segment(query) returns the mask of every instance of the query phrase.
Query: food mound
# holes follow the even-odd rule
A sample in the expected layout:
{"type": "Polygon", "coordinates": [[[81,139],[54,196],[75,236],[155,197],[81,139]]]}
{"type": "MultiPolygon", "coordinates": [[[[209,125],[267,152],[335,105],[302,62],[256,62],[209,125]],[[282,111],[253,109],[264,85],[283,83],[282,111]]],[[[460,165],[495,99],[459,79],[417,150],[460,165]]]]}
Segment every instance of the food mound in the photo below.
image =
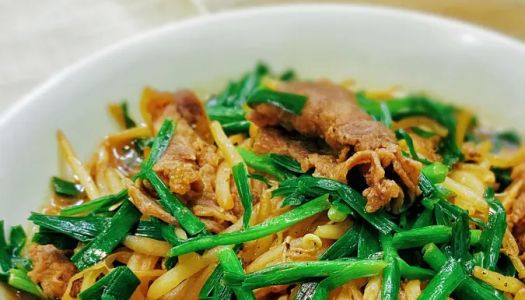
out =
{"type": "Polygon", "coordinates": [[[359,90],[350,82],[298,79],[291,70],[276,76],[263,64],[203,102],[191,89],[165,93],[146,87],[140,100],[141,122],[132,118],[126,102],[109,105],[109,111],[122,129],[105,137],[91,158],[82,162],[61,130],[57,134],[61,171],[51,179],[52,198],[42,212],[33,212],[28,219],[35,225],[31,237],[19,226],[13,226],[7,238],[0,220],[0,282],[6,282],[21,298],[64,299],[152,299],[315,299],[525,299],[525,220],[525,151],[516,132],[487,130],[470,111],[436,101],[419,94],[408,94],[396,88],[381,91],[359,90]]]}

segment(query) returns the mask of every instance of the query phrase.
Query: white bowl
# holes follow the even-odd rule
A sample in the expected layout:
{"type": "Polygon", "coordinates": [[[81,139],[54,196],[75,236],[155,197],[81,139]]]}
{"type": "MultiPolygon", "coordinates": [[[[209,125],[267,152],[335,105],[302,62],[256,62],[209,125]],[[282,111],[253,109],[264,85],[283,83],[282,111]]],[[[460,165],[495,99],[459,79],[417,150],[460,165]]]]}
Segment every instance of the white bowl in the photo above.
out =
{"type": "Polygon", "coordinates": [[[202,91],[218,91],[228,78],[235,78],[252,67],[259,59],[278,69],[293,67],[302,78],[328,77],[337,80],[348,78],[357,79],[362,86],[383,87],[399,84],[410,90],[422,90],[457,104],[471,106],[484,118],[502,126],[513,126],[521,130],[525,124],[525,118],[520,117],[525,108],[525,45],[501,35],[458,22],[427,15],[377,7],[341,5],[303,5],[260,8],[219,14],[174,24],[117,44],[78,63],[55,76],[0,117],[0,219],[5,219],[8,224],[24,223],[30,211],[38,209],[47,196],[50,176],[57,172],[55,134],[57,129],[63,129],[81,156],[87,158],[104,135],[115,129],[106,111],[106,103],[126,98],[134,107],[144,85],[149,85],[161,89],[173,90],[184,87],[197,88],[202,91]]]}

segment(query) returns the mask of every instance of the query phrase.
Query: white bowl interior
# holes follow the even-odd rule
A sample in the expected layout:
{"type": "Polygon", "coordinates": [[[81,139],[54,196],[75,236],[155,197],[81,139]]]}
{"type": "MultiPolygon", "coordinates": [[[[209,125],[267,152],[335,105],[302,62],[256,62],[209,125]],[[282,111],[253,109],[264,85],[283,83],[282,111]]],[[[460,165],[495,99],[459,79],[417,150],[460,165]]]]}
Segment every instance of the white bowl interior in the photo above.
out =
{"type": "Polygon", "coordinates": [[[218,91],[229,78],[234,78],[253,67],[257,60],[265,61],[278,70],[292,66],[302,78],[328,77],[337,80],[353,77],[362,86],[381,88],[396,84],[402,85],[408,90],[421,90],[451,102],[472,107],[483,118],[504,127],[524,128],[525,118],[520,118],[520,112],[525,110],[525,46],[499,35],[459,23],[417,14],[379,8],[334,5],[330,6],[300,6],[269,8],[223,14],[174,25],[120,44],[76,65],[57,76],[18,104],[0,118],[0,219],[5,219],[8,224],[24,223],[31,209],[36,211],[48,194],[49,177],[57,172],[57,152],[55,142],[55,131],[60,128],[66,133],[81,157],[87,158],[104,135],[115,129],[106,111],[106,103],[127,98],[134,107],[144,85],[150,85],[160,89],[173,90],[184,87],[197,88],[202,91],[218,91]]]}

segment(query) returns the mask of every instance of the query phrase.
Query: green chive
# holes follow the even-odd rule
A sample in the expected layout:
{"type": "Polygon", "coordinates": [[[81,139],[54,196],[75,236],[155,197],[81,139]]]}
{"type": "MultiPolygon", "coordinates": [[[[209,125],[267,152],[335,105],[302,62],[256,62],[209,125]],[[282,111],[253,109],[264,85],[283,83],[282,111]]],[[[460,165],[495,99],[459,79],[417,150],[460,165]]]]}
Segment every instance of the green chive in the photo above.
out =
{"type": "Polygon", "coordinates": [[[67,207],[60,209],[60,215],[65,216],[85,215],[94,212],[103,207],[109,207],[118,203],[124,200],[128,197],[128,191],[129,190],[125,189],[120,192],[116,194],[107,195],[81,204],[67,207]]]}
{"type": "MultiPolygon", "coordinates": [[[[359,236],[361,227],[358,223],[354,223],[352,227],[350,228],[323,253],[319,258],[319,260],[332,260],[350,256],[350,255],[356,251],[359,236]]],[[[319,282],[314,281],[310,282],[304,283],[299,286],[296,295],[295,300],[304,300],[309,299],[315,292],[318,287],[319,282]]]]}
{"type": "Polygon", "coordinates": [[[301,206],[295,208],[281,215],[249,228],[243,231],[219,234],[212,236],[201,236],[189,239],[171,249],[167,256],[179,256],[191,252],[203,250],[222,245],[231,245],[238,244],[257,239],[277,232],[285,229],[305,219],[328,209],[330,205],[328,199],[328,195],[324,195],[301,206]]]}
{"type": "Polygon", "coordinates": [[[384,255],[384,259],[388,264],[383,270],[382,275],[382,279],[381,300],[397,300],[398,298],[401,281],[401,277],[397,253],[393,245],[392,236],[388,235],[381,235],[380,239],[384,255]]]}
{"type": "Polygon", "coordinates": [[[126,128],[131,128],[136,127],[136,123],[129,115],[128,106],[127,102],[123,101],[120,105],[123,115],[124,123],[126,128]]]}
{"type": "Polygon", "coordinates": [[[26,272],[21,270],[15,269],[11,269],[9,272],[8,284],[16,289],[24,291],[36,296],[40,298],[45,298],[39,286],[32,282],[32,281],[29,277],[26,272]]]}
{"type": "Polygon", "coordinates": [[[267,155],[272,159],[274,163],[283,168],[291,172],[295,173],[300,174],[304,173],[299,163],[295,160],[289,156],[271,153],[267,155]]]}
{"type": "Polygon", "coordinates": [[[79,294],[79,300],[96,300],[101,299],[124,300],[129,299],[137,287],[141,282],[127,266],[120,266],[113,269],[113,270],[103,277],[90,287],[79,294]]]}
{"type": "Polygon", "coordinates": [[[231,299],[233,295],[232,289],[224,282],[223,278],[224,274],[222,266],[218,264],[212,273],[208,278],[206,282],[200,291],[198,298],[204,300],[209,300],[211,299],[216,300],[227,299],[231,299]]]}
{"type": "Polygon", "coordinates": [[[385,234],[398,229],[397,225],[390,220],[388,215],[385,211],[380,211],[373,213],[368,213],[365,208],[366,202],[365,198],[358,192],[346,185],[334,180],[304,175],[299,177],[286,179],[272,193],[273,196],[284,196],[283,205],[298,205],[305,202],[314,197],[321,195],[325,193],[329,193],[334,201],[339,201],[343,202],[366,221],[380,231],[385,234]]]}
{"type": "Polygon", "coordinates": [[[4,221],[0,219],[0,271],[7,272],[8,272],[11,267],[10,255],[8,246],[7,242],[5,238],[5,234],[4,221]]]}
{"type": "MultiPolygon", "coordinates": [[[[393,239],[393,244],[396,249],[404,249],[420,247],[431,242],[439,244],[448,242],[452,236],[452,228],[444,225],[434,225],[430,226],[408,230],[394,234],[393,239]]],[[[470,230],[469,240],[472,245],[479,243],[479,230],[470,230]]]]}
{"type": "Polygon", "coordinates": [[[288,284],[300,282],[306,279],[317,278],[331,278],[331,280],[323,285],[331,288],[340,281],[337,277],[344,275],[356,278],[371,276],[379,273],[385,267],[386,263],[382,261],[370,260],[338,259],[339,260],[321,261],[295,262],[283,263],[271,266],[259,271],[240,276],[231,273],[227,273],[225,278],[227,282],[237,286],[239,281],[244,288],[254,289],[267,286],[288,284]]]}
{"type": "MultiPolygon", "coordinates": [[[[242,265],[237,256],[233,250],[229,248],[223,248],[218,254],[218,259],[221,266],[224,271],[230,273],[235,274],[238,276],[244,276],[244,271],[242,265]]],[[[243,288],[244,287],[233,286],[232,289],[236,296],[237,300],[248,300],[252,299],[255,300],[255,296],[251,290],[243,288]]]]}
{"type": "MultiPolygon", "coordinates": [[[[464,296],[459,299],[465,299],[471,297],[475,299],[494,300],[505,300],[506,298],[495,290],[495,289],[487,285],[483,285],[478,282],[474,279],[469,276],[463,281],[462,281],[455,292],[456,294],[464,296]]],[[[423,257],[424,261],[430,265],[435,271],[439,271],[445,265],[447,258],[435,244],[431,243],[423,246],[423,257]]]]}
{"type": "Polygon", "coordinates": [[[77,197],[81,195],[83,191],[83,187],[79,184],[74,183],[69,181],[67,181],[55,176],[53,176],[51,180],[52,186],[55,193],[62,196],[71,197],[77,197]]]}
{"type": "Polygon", "coordinates": [[[135,177],[141,177],[141,174],[145,173],[151,170],[155,164],[161,157],[167,148],[170,142],[175,129],[175,126],[172,120],[168,119],[165,119],[155,138],[148,158],[142,163],[140,173],[135,177]]]}
{"type": "Polygon", "coordinates": [[[349,265],[334,271],[329,277],[320,282],[319,287],[312,298],[314,300],[328,299],[324,295],[327,295],[329,291],[342,285],[352,280],[359,278],[375,276],[380,274],[387,265],[384,261],[360,260],[356,261],[354,265],[349,265]]]}
{"type": "Polygon", "coordinates": [[[9,240],[11,253],[12,256],[20,256],[21,252],[25,245],[27,240],[27,237],[24,230],[23,229],[20,225],[15,226],[11,227],[9,240]]]}
{"type": "Polygon", "coordinates": [[[128,234],[134,225],[139,221],[141,214],[129,201],[125,201],[111,220],[105,229],[101,233],[96,236],[94,240],[89,243],[83,248],[71,257],[71,261],[76,265],[79,270],[83,270],[97,263],[113,251],[124,239],[128,234]]]}
{"type": "Polygon", "coordinates": [[[485,197],[490,207],[488,220],[486,228],[481,232],[481,248],[484,254],[484,259],[481,267],[491,270],[494,270],[499,259],[501,246],[507,226],[505,209],[501,203],[494,196],[494,191],[489,188],[485,194],[485,197]]]}
{"type": "Polygon", "coordinates": [[[28,219],[38,226],[57,232],[61,233],[83,242],[87,242],[90,241],[106,228],[110,221],[110,218],[98,217],[93,216],[81,217],[52,216],[43,214],[31,213],[31,215],[28,219]]]}
{"type": "Polygon", "coordinates": [[[196,216],[192,213],[190,209],[183,204],[169,189],[156,173],[151,171],[144,174],[154,188],[158,195],[160,204],[172,215],[177,219],[183,229],[191,235],[195,235],[206,230],[205,224],[196,216]]]}
{"type": "MultiPolygon", "coordinates": [[[[238,147],[237,150],[243,159],[246,164],[252,169],[258,172],[264,173],[272,176],[279,181],[282,181],[295,175],[288,169],[290,168],[286,168],[281,164],[286,164],[281,160],[276,160],[275,157],[267,154],[265,155],[258,155],[247,149],[242,147],[238,147]],[[281,165],[279,163],[280,161],[281,165]]],[[[287,167],[290,167],[293,163],[288,162],[287,167]]]]}
{"type": "Polygon", "coordinates": [[[248,174],[246,166],[243,161],[232,167],[232,173],[242,205],[244,210],[243,215],[243,227],[244,229],[248,228],[252,212],[252,195],[250,189],[248,174]]]}
{"type": "Polygon", "coordinates": [[[267,89],[260,89],[253,94],[247,99],[246,103],[252,106],[264,103],[270,104],[280,108],[284,111],[290,113],[297,115],[301,114],[302,109],[305,105],[308,98],[306,96],[289,93],[275,91],[267,89]]]}
{"type": "Polygon", "coordinates": [[[418,299],[425,300],[436,300],[445,299],[466,279],[466,275],[463,270],[461,265],[458,261],[453,258],[449,258],[445,263],[440,270],[436,275],[427,285],[418,299]]]}

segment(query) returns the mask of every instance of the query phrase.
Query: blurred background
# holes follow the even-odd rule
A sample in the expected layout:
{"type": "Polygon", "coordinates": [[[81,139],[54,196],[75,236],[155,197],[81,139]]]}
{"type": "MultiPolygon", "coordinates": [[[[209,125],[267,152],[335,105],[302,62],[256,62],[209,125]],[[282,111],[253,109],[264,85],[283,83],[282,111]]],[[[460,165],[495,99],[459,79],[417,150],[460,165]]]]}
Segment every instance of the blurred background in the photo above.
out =
{"type": "MultiPolygon", "coordinates": [[[[136,34],[170,23],[201,15],[211,14],[223,11],[263,5],[312,2],[323,3],[328,1],[270,0],[44,0],[0,0],[0,81],[0,113],[49,77],[66,66],[104,47],[136,34]]],[[[370,0],[366,1],[348,0],[329,1],[339,3],[360,3],[398,7],[437,14],[474,23],[525,41],[525,0],[370,0]]]]}

